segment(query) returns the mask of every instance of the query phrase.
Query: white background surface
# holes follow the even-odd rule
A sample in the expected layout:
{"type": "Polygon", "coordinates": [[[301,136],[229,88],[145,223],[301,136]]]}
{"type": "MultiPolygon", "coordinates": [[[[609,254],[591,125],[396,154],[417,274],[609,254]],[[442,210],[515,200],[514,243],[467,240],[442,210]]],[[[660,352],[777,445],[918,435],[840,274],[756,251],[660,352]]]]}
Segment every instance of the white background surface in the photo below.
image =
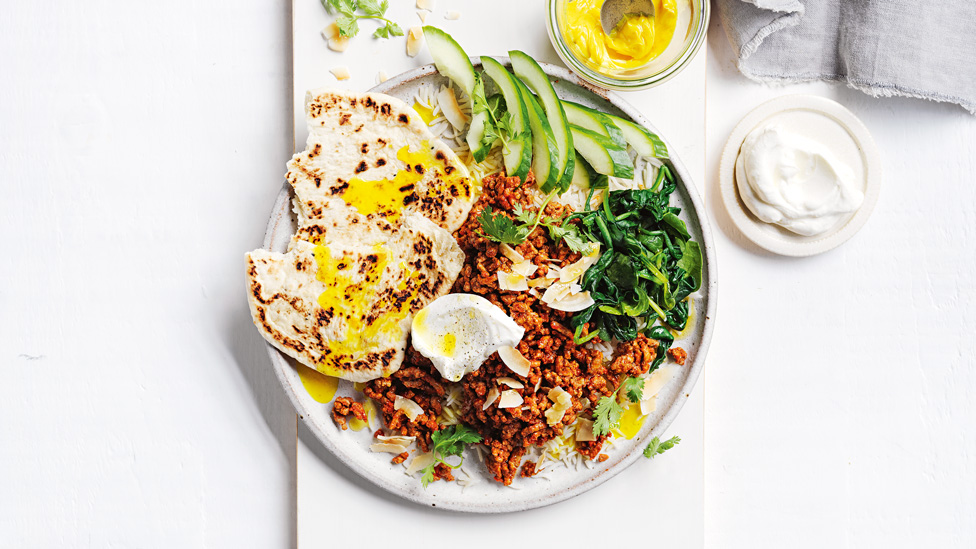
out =
{"type": "MultiPolygon", "coordinates": [[[[0,547],[279,547],[294,543],[294,416],[270,370],[259,336],[250,326],[241,279],[242,253],[260,244],[265,221],[292,149],[289,3],[220,2],[120,3],[103,0],[84,3],[9,3],[0,30],[0,229],[4,235],[0,273],[0,547]]],[[[976,119],[958,107],[904,99],[874,99],[834,86],[815,84],[777,89],[752,84],[737,74],[722,28],[713,24],[708,49],[706,180],[719,256],[719,323],[706,366],[704,539],[706,547],[972,547],[976,542],[976,337],[976,159],[976,119]],[[859,235],[839,249],[813,259],[784,259],[759,252],[732,229],[715,193],[717,161],[726,136],[740,117],[766,98],[803,91],[835,98],[863,119],[882,149],[886,176],[877,211],[859,235]]],[[[607,526],[614,540],[652,544],[662,533],[642,518],[630,528],[607,526]]],[[[351,517],[337,513],[321,519],[364,533],[379,514],[351,517]]],[[[477,533],[482,520],[457,517],[456,532],[477,533]]],[[[650,474],[676,460],[677,452],[642,468],[650,474]]],[[[587,515],[574,514],[558,523],[584,524],[587,515]]],[[[596,490],[610,492],[623,476],[596,490]]],[[[355,479],[339,485],[358,490],[355,479]]]]}

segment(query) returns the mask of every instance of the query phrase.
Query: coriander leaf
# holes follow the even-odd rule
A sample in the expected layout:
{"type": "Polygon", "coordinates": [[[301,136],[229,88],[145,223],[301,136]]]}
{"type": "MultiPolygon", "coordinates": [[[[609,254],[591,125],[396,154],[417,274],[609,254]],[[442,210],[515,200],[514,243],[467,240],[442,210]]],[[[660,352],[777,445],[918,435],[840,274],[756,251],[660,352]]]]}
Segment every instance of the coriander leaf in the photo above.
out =
{"type": "Polygon", "coordinates": [[[594,421],[593,426],[593,431],[596,436],[600,436],[608,434],[618,423],[623,413],[623,408],[616,402],[615,394],[610,396],[602,396],[594,410],[593,417],[594,421]]]}
{"type": "Polygon", "coordinates": [[[431,436],[433,444],[432,452],[435,459],[423,469],[423,475],[421,481],[425,489],[434,479],[434,475],[437,465],[444,464],[452,468],[460,467],[461,463],[454,465],[447,462],[446,458],[452,456],[460,456],[463,452],[465,444],[477,443],[482,441],[482,437],[474,430],[462,424],[457,424],[434,432],[431,436]]]}
{"type": "Polygon", "coordinates": [[[359,28],[357,18],[351,15],[340,15],[335,21],[339,30],[339,34],[342,36],[349,37],[355,36],[359,32],[359,28]]]}
{"type": "Polygon", "coordinates": [[[644,379],[633,377],[626,377],[621,386],[626,397],[632,402],[636,403],[641,401],[643,397],[643,393],[644,379]]]}
{"type": "Polygon", "coordinates": [[[433,480],[434,472],[436,466],[438,462],[436,460],[424,468],[422,477],[421,481],[424,488],[426,489],[433,480]]]}
{"type": "Polygon", "coordinates": [[[571,224],[564,226],[546,224],[551,238],[556,241],[562,239],[571,250],[585,254],[588,250],[588,241],[584,240],[576,226],[571,224]]]}
{"type": "Polygon", "coordinates": [[[528,227],[522,226],[516,226],[514,222],[507,216],[500,213],[496,215],[490,207],[486,207],[477,217],[486,238],[500,243],[504,243],[512,245],[517,245],[523,242],[528,235],[528,227]]]}
{"type": "Polygon", "coordinates": [[[403,36],[404,32],[400,26],[396,23],[388,21],[386,27],[389,36],[403,36]]]}
{"type": "Polygon", "coordinates": [[[513,213],[517,220],[525,224],[534,224],[539,213],[523,209],[522,204],[516,204],[513,209],[513,213]]]}
{"type": "Polygon", "coordinates": [[[382,16],[385,10],[381,6],[377,0],[359,0],[359,9],[368,15],[377,17],[382,16]]]}
{"type": "Polygon", "coordinates": [[[677,445],[682,440],[677,435],[665,441],[660,441],[659,437],[654,437],[643,451],[644,458],[652,459],[657,455],[661,454],[677,445]]]}

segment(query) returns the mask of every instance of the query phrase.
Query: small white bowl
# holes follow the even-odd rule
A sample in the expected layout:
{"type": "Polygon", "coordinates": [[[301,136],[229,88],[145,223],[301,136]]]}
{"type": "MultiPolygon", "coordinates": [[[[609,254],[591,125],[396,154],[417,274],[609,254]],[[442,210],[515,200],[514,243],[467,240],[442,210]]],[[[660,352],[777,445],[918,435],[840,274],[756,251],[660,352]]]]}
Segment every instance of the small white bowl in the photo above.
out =
{"type": "Polygon", "coordinates": [[[747,114],[733,130],[724,148],[720,164],[720,190],[725,207],[738,229],[755,244],[769,251],[782,255],[798,257],[814,255],[833,249],[851,238],[868,220],[877,202],[882,179],[880,154],[868,130],[856,116],[838,103],[822,97],[810,95],[790,95],[768,101],[747,114]],[[762,124],[775,121],[790,129],[829,144],[841,160],[848,164],[860,178],[864,199],[861,207],[825,234],[813,236],[799,235],[776,225],[764,222],[753,215],[738,196],[735,175],[735,166],[742,142],[751,131],[762,124]]]}

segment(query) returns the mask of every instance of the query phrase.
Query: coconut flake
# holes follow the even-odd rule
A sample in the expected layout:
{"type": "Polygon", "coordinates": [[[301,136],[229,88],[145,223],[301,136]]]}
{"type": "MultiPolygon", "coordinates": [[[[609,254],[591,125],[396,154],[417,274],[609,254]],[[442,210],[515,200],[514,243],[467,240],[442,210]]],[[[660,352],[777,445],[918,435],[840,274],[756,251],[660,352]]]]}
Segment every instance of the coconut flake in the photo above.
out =
{"type": "Polygon", "coordinates": [[[321,32],[321,36],[327,41],[332,39],[340,35],[339,30],[337,23],[334,22],[323,28],[321,32]]]}
{"type": "Polygon", "coordinates": [[[515,264],[521,263],[525,261],[525,259],[518,251],[513,248],[508,244],[502,243],[499,247],[503,255],[515,264]]]}
{"type": "Polygon", "coordinates": [[[434,462],[435,457],[433,452],[427,452],[429,453],[418,454],[409,464],[406,469],[406,474],[412,475],[428,466],[434,462]]]}
{"type": "Polygon", "coordinates": [[[514,273],[507,273],[503,271],[498,271],[497,273],[499,288],[503,290],[516,291],[523,291],[528,290],[528,283],[526,277],[522,275],[514,273]]]}
{"type": "Polygon", "coordinates": [[[559,270],[559,281],[563,283],[567,283],[575,281],[581,277],[589,267],[593,265],[598,259],[599,255],[587,255],[575,262],[560,269],[559,270]]]}
{"type": "Polygon", "coordinates": [[[377,74],[377,79],[379,83],[385,82],[390,78],[386,72],[387,71],[380,70],[377,74]]]}
{"type": "Polygon", "coordinates": [[[415,421],[417,417],[424,414],[424,410],[413,400],[397,395],[394,404],[394,410],[402,410],[411,421],[415,421]]]}
{"type": "Polygon", "coordinates": [[[640,403],[640,407],[641,415],[648,415],[656,410],[656,395],[646,399],[642,400],[640,403]]]}
{"type": "Polygon", "coordinates": [[[421,26],[416,26],[409,29],[406,42],[406,52],[409,57],[415,57],[419,52],[423,43],[423,30],[421,26]]]}
{"type": "Polygon", "coordinates": [[[560,387],[552,388],[548,393],[548,398],[555,404],[544,412],[547,419],[547,424],[551,426],[560,422],[564,416],[566,411],[572,407],[572,402],[571,395],[560,387]]]}
{"type": "Polygon", "coordinates": [[[430,12],[426,10],[419,10],[416,12],[422,24],[425,24],[427,16],[430,12]]]}
{"type": "Polygon", "coordinates": [[[410,445],[414,442],[415,436],[387,436],[379,435],[374,438],[381,441],[371,444],[370,449],[374,452],[384,452],[398,455],[406,451],[410,445]]]}
{"type": "Polygon", "coordinates": [[[350,79],[350,74],[349,69],[345,66],[339,66],[334,68],[330,72],[335,76],[337,80],[342,81],[350,79]]]}
{"type": "Polygon", "coordinates": [[[504,364],[513,372],[523,377],[528,377],[531,365],[530,361],[524,357],[518,349],[510,346],[502,346],[497,351],[499,356],[504,364]]]}
{"type": "MultiPolygon", "coordinates": [[[[548,306],[553,309],[566,312],[577,312],[586,309],[595,303],[588,291],[586,292],[581,292],[561,298],[561,299],[548,303],[548,306]]],[[[545,300],[545,295],[542,299],[545,300]]]]}
{"type": "Polygon", "coordinates": [[[460,12],[456,11],[449,11],[445,14],[444,18],[448,20],[456,20],[460,19],[461,15],[460,12]]]}
{"type": "Polygon", "coordinates": [[[483,410],[487,410],[490,406],[492,404],[498,399],[500,395],[500,390],[496,387],[492,387],[486,396],[486,400],[482,408],[483,410]]]}
{"type": "Polygon", "coordinates": [[[642,396],[646,399],[656,395],[676,375],[678,368],[672,365],[668,365],[659,368],[644,380],[642,396]]]}
{"type": "Polygon", "coordinates": [[[537,272],[538,268],[535,264],[527,260],[521,262],[513,264],[512,271],[523,276],[527,277],[531,277],[537,272]]]}
{"type": "Polygon", "coordinates": [[[416,8],[424,10],[433,11],[434,9],[434,0],[416,0],[416,8]]]}
{"type": "Polygon", "coordinates": [[[441,111],[455,129],[460,130],[464,128],[468,121],[468,116],[464,114],[458,104],[454,90],[450,87],[444,87],[437,96],[437,100],[440,107],[441,111]]]}
{"type": "Polygon", "coordinates": [[[577,421],[577,425],[575,433],[575,440],[579,442],[596,441],[596,438],[593,432],[593,423],[590,419],[580,418],[577,421]]]}
{"type": "Polygon", "coordinates": [[[510,377],[501,377],[496,379],[497,383],[505,385],[513,389],[521,389],[525,386],[520,382],[510,377]]]}
{"type": "Polygon", "coordinates": [[[332,50],[338,52],[344,52],[348,48],[350,40],[347,36],[336,36],[328,40],[328,47],[332,50]]]}
{"type": "Polygon", "coordinates": [[[523,403],[523,399],[521,395],[514,390],[506,390],[501,392],[498,407],[499,409],[519,407],[523,403]]]}
{"type": "Polygon", "coordinates": [[[550,287],[553,283],[555,279],[547,278],[539,278],[535,279],[530,279],[528,282],[529,287],[533,289],[538,288],[542,288],[544,289],[550,287]]]}

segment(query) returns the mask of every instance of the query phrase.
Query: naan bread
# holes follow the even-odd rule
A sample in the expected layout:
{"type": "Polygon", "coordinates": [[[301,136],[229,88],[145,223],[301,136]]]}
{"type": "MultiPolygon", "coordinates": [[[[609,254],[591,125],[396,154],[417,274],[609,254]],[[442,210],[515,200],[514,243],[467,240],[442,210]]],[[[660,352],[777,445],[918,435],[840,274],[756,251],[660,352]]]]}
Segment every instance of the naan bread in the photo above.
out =
{"type": "Polygon", "coordinates": [[[361,93],[325,89],[308,92],[305,104],[309,133],[305,151],[295,155],[288,164],[287,180],[295,191],[295,203],[300,225],[323,223],[332,226],[354,222],[396,223],[402,214],[420,214],[452,233],[465,221],[472,204],[473,184],[466,168],[451,149],[433,136],[417,112],[400,100],[383,94],[361,93]]]}
{"type": "Polygon", "coordinates": [[[339,227],[311,224],[298,229],[286,254],[257,250],[247,254],[247,277],[250,307],[255,324],[265,338],[284,353],[323,373],[352,381],[367,381],[396,372],[403,360],[413,314],[449,291],[463,264],[464,254],[451,234],[420,215],[406,214],[395,226],[360,223],[339,227]]]}

